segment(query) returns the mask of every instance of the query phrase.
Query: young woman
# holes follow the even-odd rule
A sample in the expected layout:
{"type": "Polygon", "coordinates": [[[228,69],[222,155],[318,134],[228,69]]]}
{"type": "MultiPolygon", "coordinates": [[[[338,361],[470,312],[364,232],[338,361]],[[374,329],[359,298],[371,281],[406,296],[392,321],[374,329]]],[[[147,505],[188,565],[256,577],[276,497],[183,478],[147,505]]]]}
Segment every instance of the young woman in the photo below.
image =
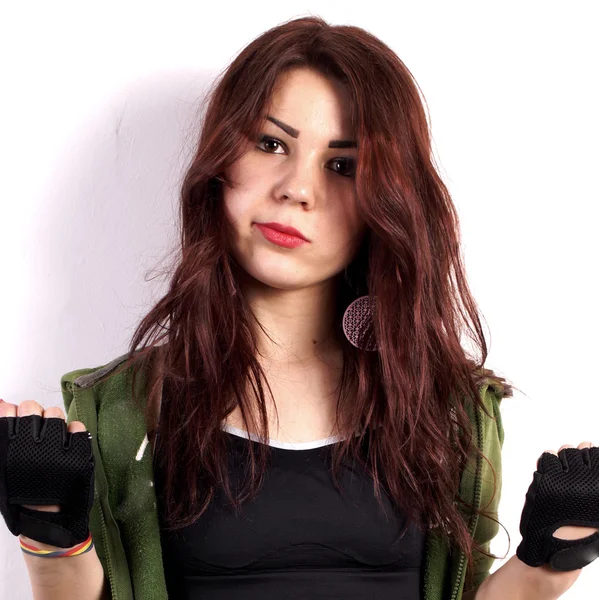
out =
{"type": "MultiPolygon", "coordinates": [[[[127,355],[99,368],[78,370],[62,377],[70,433],[92,436],[96,497],[89,503],[92,546],[86,532],[67,561],[43,561],[42,552],[58,548],[21,535],[37,598],[50,598],[78,586],[87,597],[142,598],[236,599],[245,598],[408,598],[550,598],[570,587],[580,570],[552,570],[525,548],[489,578],[501,481],[500,452],[503,439],[499,403],[512,387],[484,367],[488,351],[475,301],[469,290],[460,253],[458,214],[434,165],[429,128],[417,86],[409,70],[384,43],[358,27],[330,25],[313,16],[284,23],[258,37],[233,61],[210,94],[199,143],[181,190],[181,251],[168,292],[139,324],[127,355]],[[141,379],[143,426],[132,412],[141,379]],[[465,331],[478,354],[472,358],[460,344],[465,331]]],[[[65,418],[59,408],[44,415],[65,418]]]]}

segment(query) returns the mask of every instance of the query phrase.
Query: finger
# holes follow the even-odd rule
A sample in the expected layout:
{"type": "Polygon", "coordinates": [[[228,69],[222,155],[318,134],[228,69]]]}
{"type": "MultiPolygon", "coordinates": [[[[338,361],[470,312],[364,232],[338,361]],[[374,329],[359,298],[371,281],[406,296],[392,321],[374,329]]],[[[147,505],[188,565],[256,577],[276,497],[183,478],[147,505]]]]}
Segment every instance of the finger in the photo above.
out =
{"type": "Polygon", "coordinates": [[[568,468],[568,462],[564,450],[568,448],[573,448],[575,447],[569,444],[563,444],[557,452],[553,450],[545,450],[543,454],[547,453],[556,457],[555,459],[551,459],[548,457],[541,455],[537,462],[537,470],[541,472],[548,472],[561,469],[562,470],[568,468]]]}
{"type": "Polygon", "coordinates": [[[582,443],[578,445],[578,449],[587,448],[589,448],[593,446],[594,445],[590,442],[582,442],[582,443]]]}
{"type": "Polygon", "coordinates": [[[33,415],[37,415],[42,416],[43,411],[43,407],[37,402],[33,400],[27,400],[20,403],[17,410],[17,416],[21,417],[26,416],[33,415]]]}
{"type": "Polygon", "coordinates": [[[543,451],[557,456],[558,456],[558,452],[565,448],[570,447],[574,447],[566,444],[561,446],[558,451],[552,450],[548,450],[550,449],[543,451]]]}
{"type": "Polygon", "coordinates": [[[46,418],[61,418],[66,421],[66,418],[61,408],[57,406],[53,406],[46,409],[44,411],[43,417],[46,418]]]}
{"type": "MultiPolygon", "coordinates": [[[[45,418],[60,418],[66,421],[66,417],[62,409],[58,406],[53,406],[45,410],[43,416],[45,418]]],[[[69,423],[67,428],[68,432],[72,433],[81,432],[86,432],[86,427],[82,422],[76,421],[69,423]]]]}
{"type": "MultiPolygon", "coordinates": [[[[580,449],[594,447],[592,442],[583,442],[582,443],[578,445],[577,449],[580,449]]],[[[560,447],[558,451],[560,451],[565,448],[573,448],[574,446],[566,444],[560,447]]],[[[557,452],[552,450],[546,450],[544,451],[553,454],[557,456],[557,452]]]]}
{"type": "Polygon", "coordinates": [[[569,448],[573,448],[574,446],[567,444],[565,444],[561,446],[558,451],[559,453],[562,449],[569,448]]]}
{"type": "MultiPolygon", "coordinates": [[[[32,400],[23,401],[23,402],[16,407],[16,416],[23,417],[21,416],[37,415],[43,415],[43,409],[40,404],[32,400]]],[[[22,505],[31,509],[49,512],[60,512],[60,505],[22,505]]]]}
{"type": "MultiPolygon", "coordinates": [[[[38,407],[42,408],[39,404],[32,401],[25,401],[20,405],[21,411],[18,416],[25,416],[29,414],[40,414],[38,407]]],[[[60,406],[53,406],[44,410],[42,414],[43,418],[60,418],[66,421],[66,417],[60,406]]],[[[79,421],[73,421],[68,425],[67,429],[69,433],[83,432],[87,431],[85,425],[79,421]]],[[[2,406],[0,402],[0,411],[2,406]]]]}
{"type": "MultiPolygon", "coordinates": [[[[65,422],[67,419],[63,411],[59,406],[52,406],[44,411],[44,419],[61,419],[65,422]]],[[[74,421],[68,424],[67,430],[70,433],[76,433],[79,431],[87,431],[84,424],[80,421],[74,421]]]]}
{"type": "Polygon", "coordinates": [[[0,417],[17,417],[17,405],[9,403],[4,401],[0,403],[0,417]]]}
{"type": "Polygon", "coordinates": [[[87,431],[86,427],[82,422],[78,421],[72,421],[68,426],[68,430],[70,433],[83,432],[87,431]]]}

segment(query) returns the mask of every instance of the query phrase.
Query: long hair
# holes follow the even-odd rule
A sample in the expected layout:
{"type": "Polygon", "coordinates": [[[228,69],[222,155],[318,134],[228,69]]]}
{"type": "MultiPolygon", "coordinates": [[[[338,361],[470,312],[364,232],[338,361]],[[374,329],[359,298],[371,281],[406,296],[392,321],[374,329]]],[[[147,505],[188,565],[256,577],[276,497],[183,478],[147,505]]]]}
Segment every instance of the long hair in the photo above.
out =
{"type": "Polygon", "coordinates": [[[267,107],[278,78],[289,69],[310,68],[342,84],[348,93],[351,122],[359,142],[355,178],[358,207],[368,229],[363,242],[341,280],[338,293],[337,325],[340,329],[344,308],[358,296],[369,294],[378,300],[371,326],[379,351],[361,351],[340,335],[343,345],[343,369],[337,397],[337,419],[344,424],[344,440],[333,449],[333,479],[338,488],[338,468],[345,459],[357,460],[369,469],[378,501],[383,487],[394,504],[422,528],[439,529],[466,553],[470,573],[473,547],[485,553],[472,539],[462,511],[473,509],[458,495],[461,472],[474,448],[471,423],[464,406],[467,401],[483,408],[479,387],[482,378],[494,379],[506,395],[512,395],[512,386],[484,366],[488,351],[478,309],[467,283],[460,246],[459,220],[452,199],[433,162],[429,125],[417,83],[409,70],[393,51],[373,35],[356,26],[332,26],[317,16],[290,20],[263,33],[242,50],[215,83],[207,97],[207,107],[194,155],[183,179],[180,196],[181,235],[179,256],[173,267],[168,291],[139,323],[130,344],[125,366],[134,365],[134,375],[159,344],[164,352],[163,376],[152,384],[148,397],[164,386],[158,453],[164,470],[164,502],[169,528],[178,529],[199,519],[221,484],[236,511],[261,488],[270,452],[269,444],[250,445],[243,487],[234,495],[228,477],[227,440],[220,424],[238,404],[247,428],[269,440],[264,384],[271,390],[256,356],[255,318],[239,284],[240,268],[231,255],[232,234],[223,209],[223,185],[232,185],[223,172],[258,138],[263,109],[267,107]],[[474,350],[470,355],[461,346],[461,335],[468,337],[474,350]],[[359,448],[367,435],[368,459],[363,461],[359,448]]]}

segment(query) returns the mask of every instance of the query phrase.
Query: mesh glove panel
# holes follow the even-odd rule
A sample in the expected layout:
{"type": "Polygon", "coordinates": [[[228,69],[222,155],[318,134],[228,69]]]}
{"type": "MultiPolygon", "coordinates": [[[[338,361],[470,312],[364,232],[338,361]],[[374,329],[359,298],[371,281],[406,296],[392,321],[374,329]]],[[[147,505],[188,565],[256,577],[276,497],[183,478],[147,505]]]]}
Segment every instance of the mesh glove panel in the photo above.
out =
{"type": "Polygon", "coordinates": [[[89,514],[93,505],[94,485],[94,461],[90,432],[68,432],[66,421],[61,418],[43,418],[39,415],[30,415],[22,417],[0,417],[0,510],[9,529],[16,536],[21,534],[40,542],[64,548],[72,547],[84,541],[89,536],[89,514]],[[60,505],[61,509],[58,513],[46,512],[25,508],[20,504],[39,505],[60,505]]]}

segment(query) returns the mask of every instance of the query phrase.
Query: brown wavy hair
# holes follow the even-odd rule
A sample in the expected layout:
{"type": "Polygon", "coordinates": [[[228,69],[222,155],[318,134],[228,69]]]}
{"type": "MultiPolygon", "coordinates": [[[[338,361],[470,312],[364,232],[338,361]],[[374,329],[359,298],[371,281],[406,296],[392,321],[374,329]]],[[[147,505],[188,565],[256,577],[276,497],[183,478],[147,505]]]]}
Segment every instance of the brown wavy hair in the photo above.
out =
{"type": "Polygon", "coordinates": [[[247,428],[269,439],[264,384],[271,390],[256,357],[257,347],[252,327],[255,318],[239,285],[239,267],[230,253],[232,236],[223,208],[223,185],[231,185],[224,172],[259,136],[263,113],[279,77],[290,68],[310,68],[342,84],[349,94],[351,122],[359,144],[355,177],[358,207],[368,227],[363,241],[339,285],[337,321],[344,354],[342,378],[338,389],[337,420],[346,423],[345,440],[334,447],[333,472],[336,487],[339,466],[346,458],[358,460],[369,469],[380,502],[380,488],[385,488],[394,505],[422,527],[440,528],[467,554],[470,573],[473,547],[487,555],[472,539],[461,510],[474,508],[458,496],[460,475],[472,450],[482,455],[472,442],[472,426],[463,403],[473,402],[484,410],[478,385],[493,379],[506,396],[512,394],[512,386],[484,366],[488,352],[478,309],[467,284],[461,252],[458,215],[449,193],[436,168],[432,154],[429,126],[417,82],[404,63],[379,39],[357,26],[332,26],[317,16],[286,21],[254,39],[217,79],[206,98],[207,107],[195,152],[183,179],[180,197],[181,239],[168,290],[139,324],[131,341],[126,364],[141,368],[156,346],[164,345],[163,376],[152,384],[148,397],[156,393],[156,386],[164,386],[158,454],[165,470],[165,504],[169,528],[176,529],[191,524],[205,511],[218,485],[222,485],[235,509],[257,493],[263,481],[271,446],[265,444],[251,445],[245,484],[237,496],[232,494],[227,472],[227,442],[220,424],[238,403],[247,428]],[[368,293],[379,300],[370,329],[380,349],[376,352],[358,350],[341,333],[341,317],[349,301],[368,293]],[[468,356],[459,341],[465,332],[478,356],[468,356]],[[365,464],[359,451],[364,436],[368,436],[369,458],[365,464]],[[256,407],[261,418],[258,425],[251,415],[256,407]],[[255,399],[247,398],[248,383],[255,399]]]}

